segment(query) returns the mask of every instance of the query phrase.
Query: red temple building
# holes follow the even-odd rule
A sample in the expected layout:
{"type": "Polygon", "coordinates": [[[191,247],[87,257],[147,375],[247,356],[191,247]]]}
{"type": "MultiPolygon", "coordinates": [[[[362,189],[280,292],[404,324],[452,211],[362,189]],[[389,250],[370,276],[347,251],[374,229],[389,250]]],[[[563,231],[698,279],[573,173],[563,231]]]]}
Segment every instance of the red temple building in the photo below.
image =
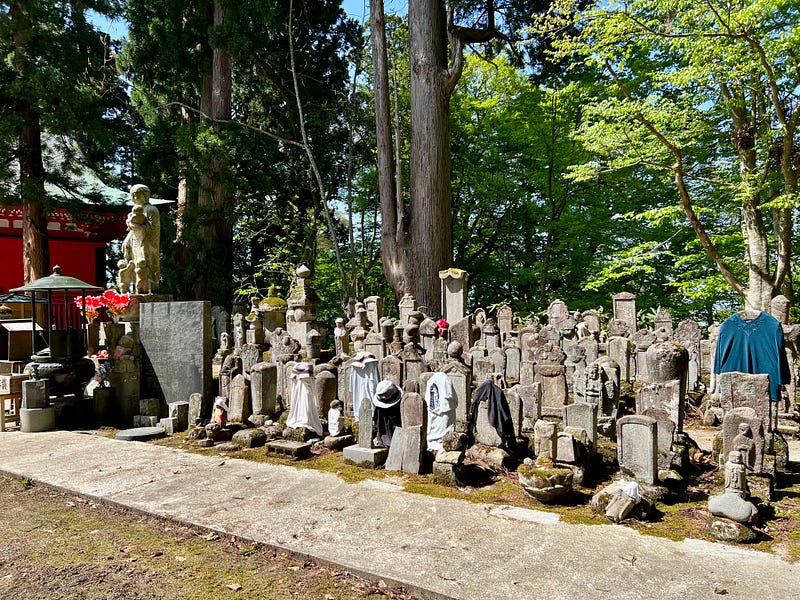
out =
{"type": "MultiPolygon", "coordinates": [[[[127,206],[122,205],[117,212],[108,207],[99,209],[88,207],[78,215],[67,209],[57,209],[48,214],[47,223],[51,268],[57,264],[62,267],[63,272],[93,285],[106,287],[106,244],[111,241],[124,238],[126,231],[127,206]]],[[[22,237],[22,207],[0,207],[0,292],[4,293],[23,284],[22,237]]]]}

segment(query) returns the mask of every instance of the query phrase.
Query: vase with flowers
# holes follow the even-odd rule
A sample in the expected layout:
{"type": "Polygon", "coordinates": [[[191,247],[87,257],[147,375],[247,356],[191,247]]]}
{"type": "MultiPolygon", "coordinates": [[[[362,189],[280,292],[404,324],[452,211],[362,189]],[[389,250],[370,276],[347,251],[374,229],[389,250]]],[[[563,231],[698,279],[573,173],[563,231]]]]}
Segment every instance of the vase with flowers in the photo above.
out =
{"type": "Polygon", "coordinates": [[[120,318],[124,313],[130,302],[130,295],[127,293],[120,294],[112,290],[106,290],[100,297],[101,304],[106,308],[106,312],[112,319],[113,323],[118,323],[120,318]]]}
{"type": "Polygon", "coordinates": [[[91,324],[98,318],[100,309],[102,305],[100,296],[77,296],[74,300],[75,305],[76,305],[86,319],[87,323],[91,324]]]}

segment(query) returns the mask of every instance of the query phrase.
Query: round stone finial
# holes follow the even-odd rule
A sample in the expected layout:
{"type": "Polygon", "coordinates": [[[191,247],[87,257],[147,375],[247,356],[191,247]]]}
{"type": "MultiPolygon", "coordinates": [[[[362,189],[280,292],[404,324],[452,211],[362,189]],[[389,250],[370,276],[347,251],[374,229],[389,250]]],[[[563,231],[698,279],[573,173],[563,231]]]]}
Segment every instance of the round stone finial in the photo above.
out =
{"type": "Polygon", "coordinates": [[[460,358],[463,354],[463,345],[457,341],[453,341],[448,344],[447,350],[448,356],[452,358],[460,358]]]}

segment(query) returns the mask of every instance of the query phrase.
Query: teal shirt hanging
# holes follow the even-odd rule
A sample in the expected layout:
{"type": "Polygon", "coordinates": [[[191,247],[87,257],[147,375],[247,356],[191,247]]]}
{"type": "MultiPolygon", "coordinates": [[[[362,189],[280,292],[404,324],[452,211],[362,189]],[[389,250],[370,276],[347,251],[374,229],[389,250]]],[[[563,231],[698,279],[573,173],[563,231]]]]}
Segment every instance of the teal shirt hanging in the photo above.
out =
{"type": "Polygon", "coordinates": [[[720,327],[714,362],[714,373],[739,372],[753,374],[765,374],[769,376],[771,401],[780,400],[780,386],[790,383],[791,377],[784,347],[783,330],[778,320],[766,312],[761,312],[755,319],[748,321],[742,319],[737,312],[724,321],[720,327]]]}

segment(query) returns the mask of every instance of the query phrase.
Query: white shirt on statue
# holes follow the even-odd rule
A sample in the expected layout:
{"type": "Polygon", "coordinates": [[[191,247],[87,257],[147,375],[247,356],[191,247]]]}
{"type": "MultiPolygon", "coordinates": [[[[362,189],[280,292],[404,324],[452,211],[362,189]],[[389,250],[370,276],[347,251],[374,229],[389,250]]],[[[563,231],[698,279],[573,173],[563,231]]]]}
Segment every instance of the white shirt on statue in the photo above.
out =
{"type": "Polygon", "coordinates": [[[305,428],[314,431],[320,437],[323,433],[323,428],[319,416],[319,402],[317,396],[314,377],[307,374],[295,375],[294,372],[291,376],[291,404],[288,417],[285,426],[292,428],[305,428]]]}
{"type": "Polygon", "coordinates": [[[428,417],[427,440],[427,449],[434,451],[443,450],[442,441],[445,435],[455,430],[455,414],[457,403],[457,399],[453,385],[446,373],[436,372],[429,380],[426,387],[425,396],[428,417]]]}
{"type": "Polygon", "coordinates": [[[354,417],[358,422],[361,403],[365,399],[370,403],[379,382],[378,364],[375,360],[357,367],[355,362],[351,368],[349,384],[352,397],[354,417]]]}

